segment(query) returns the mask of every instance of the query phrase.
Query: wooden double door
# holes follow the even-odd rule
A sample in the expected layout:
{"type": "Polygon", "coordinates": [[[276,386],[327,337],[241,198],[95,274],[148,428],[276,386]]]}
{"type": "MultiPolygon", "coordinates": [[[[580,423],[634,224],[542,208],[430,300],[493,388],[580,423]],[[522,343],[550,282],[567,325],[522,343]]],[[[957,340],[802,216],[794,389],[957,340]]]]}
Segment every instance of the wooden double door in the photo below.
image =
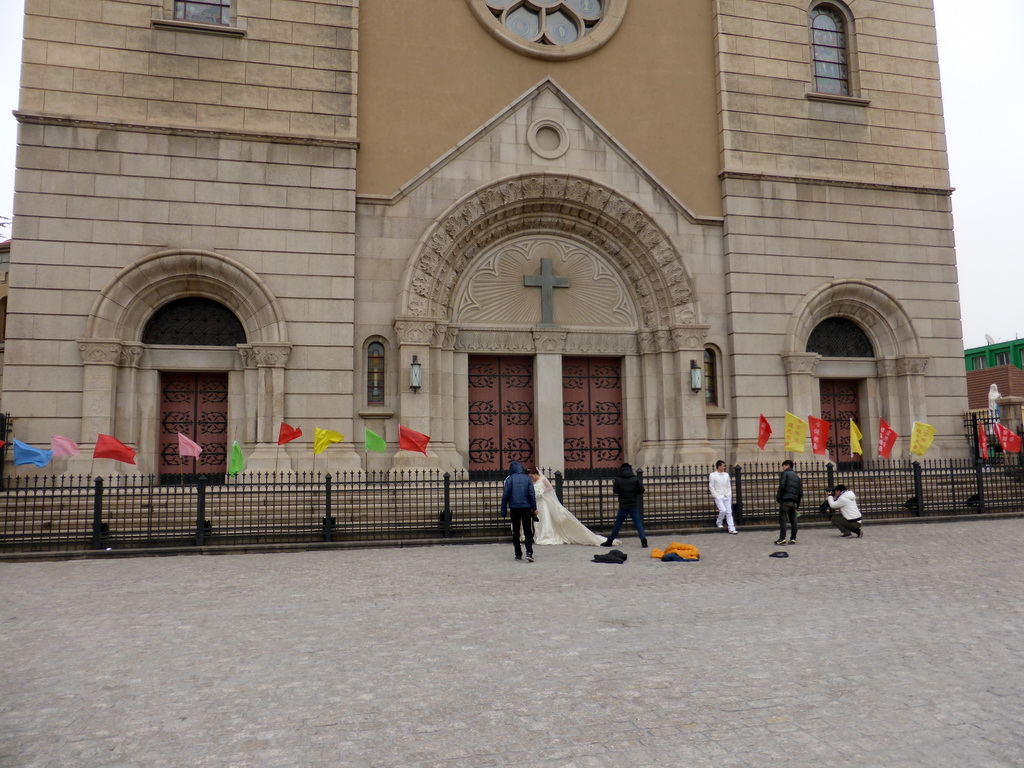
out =
{"type": "Polygon", "coordinates": [[[194,483],[201,474],[210,482],[222,483],[226,472],[228,412],[228,374],[224,372],[162,372],[160,386],[159,471],[161,484],[194,483]],[[203,450],[198,459],[179,456],[178,436],[179,432],[200,445],[203,450]]]}
{"type": "Polygon", "coordinates": [[[469,470],[479,476],[485,473],[502,473],[514,459],[529,467],[537,463],[536,444],[535,403],[537,397],[560,397],[562,405],[563,462],[567,473],[615,468],[623,461],[623,426],[620,358],[563,357],[561,381],[535,382],[534,359],[528,356],[479,355],[469,357],[468,399],[469,403],[469,470]]]}
{"type": "Polygon", "coordinates": [[[862,455],[851,453],[850,432],[850,420],[854,420],[863,433],[864,427],[860,419],[859,402],[859,391],[860,381],[853,379],[823,379],[819,380],[821,418],[831,424],[827,447],[829,458],[842,469],[862,464],[862,455]]]}

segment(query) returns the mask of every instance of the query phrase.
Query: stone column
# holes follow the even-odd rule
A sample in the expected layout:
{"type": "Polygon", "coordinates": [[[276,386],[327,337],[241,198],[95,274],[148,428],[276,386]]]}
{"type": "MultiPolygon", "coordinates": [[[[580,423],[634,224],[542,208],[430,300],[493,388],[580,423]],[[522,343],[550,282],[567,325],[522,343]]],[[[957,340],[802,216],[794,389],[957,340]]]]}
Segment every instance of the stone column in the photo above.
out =
{"type": "Polygon", "coordinates": [[[398,450],[392,460],[392,470],[399,470],[415,468],[440,468],[441,464],[433,439],[432,418],[432,395],[435,386],[444,387],[443,383],[437,381],[434,372],[434,367],[430,352],[436,325],[436,320],[411,317],[395,317],[394,326],[399,343],[398,396],[398,424],[432,437],[432,442],[428,446],[426,455],[416,451],[398,450]],[[423,371],[420,389],[416,392],[409,388],[410,367],[415,355],[423,371]]]}
{"type": "Polygon", "coordinates": [[[672,395],[678,403],[678,420],[679,430],[672,464],[684,464],[699,461],[711,461],[714,451],[708,440],[706,405],[703,389],[694,393],[690,386],[691,359],[696,362],[703,374],[704,344],[710,326],[691,324],[674,327],[671,331],[672,344],[676,351],[673,355],[675,366],[672,395]]]}
{"type": "Polygon", "coordinates": [[[535,463],[540,467],[554,471],[564,471],[564,431],[562,385],[562,356],[567,336],[567,332],[535,329],[533,335],[536,352],[534,363],[534,391],[535,463]]]}
{"type": "Polygon", "coordinates": [[[806,419],[809,414],[818,414],[820,410],[820,391],[815,373],[820,356],[813,353],[790,353],[782,356],[787,378],[787,383],[789,395],[788,408],[790,412],[802,419],[806,419]]]}
{"type": "Polygon", "coordinates": [[[117,388],[119,368],[127,363],[138,364],[137,348],[131,348],[126,356],[125,345],[118,339],[79,339],[77,343],[81,354],[83,365],[81,433],[79,443],[81,454],[76,457],[69,457],[65,474],[88,474],[95,471],[100,474],[119,473],[138,473],[140,468],[120,462],[105,460],[97,468],[92,458],[98,434],[110,435],[128,444],[132,437],[126,434],[119,434],[116,419],[117,388]]]}

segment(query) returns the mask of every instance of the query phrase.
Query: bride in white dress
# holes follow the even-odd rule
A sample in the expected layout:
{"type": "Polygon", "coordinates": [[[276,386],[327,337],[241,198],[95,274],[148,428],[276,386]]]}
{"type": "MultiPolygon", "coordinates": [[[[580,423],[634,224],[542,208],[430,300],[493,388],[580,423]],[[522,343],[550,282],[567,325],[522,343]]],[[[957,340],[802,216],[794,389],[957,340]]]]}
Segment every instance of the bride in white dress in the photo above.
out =
{"type": "Polygon", "coordinates": [[[552,484],[535,469],[530,472],[534,487],[537,504],[537,520],[534,533],[534,543],[539,545],[574,544],[597,546],[606,541],[606,537],[594,533],[587,528],[567,509],[559,501],[552,484]]]}

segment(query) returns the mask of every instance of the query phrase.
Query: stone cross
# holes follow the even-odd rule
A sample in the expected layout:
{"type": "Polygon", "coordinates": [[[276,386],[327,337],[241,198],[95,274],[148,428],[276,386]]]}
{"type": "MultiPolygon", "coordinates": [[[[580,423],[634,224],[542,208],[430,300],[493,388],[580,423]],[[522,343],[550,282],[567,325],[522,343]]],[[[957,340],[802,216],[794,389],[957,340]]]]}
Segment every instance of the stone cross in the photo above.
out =
{"type": "Polygon", "coordinates": [[[540,258],[541,265],[539,274],[524,276],[524,284],[529,287],[541,287],[541,304],[542,314],[541,325],[548,326],[555,325],[553,320],[554,300],[554,288],[569,288],[569,278],[560,277],[555,274],[552,267],[552,262],[550,258],[540,258]]]}

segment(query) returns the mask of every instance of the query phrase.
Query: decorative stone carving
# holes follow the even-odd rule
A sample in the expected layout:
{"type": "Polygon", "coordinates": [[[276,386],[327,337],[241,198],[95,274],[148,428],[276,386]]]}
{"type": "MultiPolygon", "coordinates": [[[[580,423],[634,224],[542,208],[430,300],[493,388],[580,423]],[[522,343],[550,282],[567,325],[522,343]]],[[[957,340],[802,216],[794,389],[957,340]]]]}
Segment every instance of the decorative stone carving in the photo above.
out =
{"type": "Polygon", "coordinates": [[[896,372],[900,375],[919,375],[925,373],[930,357],[921,355],[922,356],[905,356],[897,359],[896,364],[896,372]]]}
{"type": "Polygon", "coordinates": [[[710,327],[706,325],[699,326],[678,326],[671,329],[672,337],[677,349],[687,349],[691,350],[702,349],[710,327]]]}
{"type": "Polygon", "coordinates": [[[651,354],[658,352],[654,331],[641,331],[637,333],[637,341],[639,349],[643,354],[651,354]]]}
{"type": "Polygon", "coordinates": [[[534,353],[536,350],[532,333],[528,331],[514,331],[461,329],[458,334],[455,344],[455,350],[459,351],[476,352],[484,351],[491,352],[509,352],[534,353]]]}
{"type": "Polygon", "coordinates": [[[293,345],[287,344],[257,343],[249,345],[238,345],[238,349],[246,368],[266,368],[285,367],[293,345]]]}
{"type": "Polygon", "coordinates": [[[122,347],[119,357],[118,364],[120,367],[133,368],[137,368],[139,365],[145,350],[144,345],[133,343],[125,343],[122,347]]]}
{"type": "Polygon", "coordinates": [[[876,361],[877,376],[882,377],[892,376],[896,374],[897,370],[897,364],[895,360],[889,359],[880,359],[876,361]]]}
{"type": "Polygon", "coordinates": [[[820,358],[817,354],[784,354],[782,357],[785,369],[787,374],[804,374],[813,375],[820,358]]]}
{"type": "Polygon", "coordinates": [[[565,340],[564,353],[571,354],[590,355],[594,354],[625,355],[638,354],[637,337],[633,334],[625,334],[590,332],[570,332],[565,340]]]}
{"type": "Polygon", "coordinates": [[[123,346],[121,342],[114,340],[79,340],[78,345],[84,364],[105,364],[118,366],[123,364],[123,346]]]}
{"type": "Polygon", "coordinates": [[[537,352],[550,353],[560,353],[564,350],[567,333],[562,331],[533,330],[534,345],[537,352]]]}
{"type": "Polygon", "coordinates": [[[425,320],[403,317],[395,318],[394,327],[401,344],[426,345],[431,343],[433,339],[435,324],[434,320],[425,320]]]}
{"type": "Polygon", "coordinates": [[[518,235],[541,231],[560,233],[577,242],[583,241],[609,258],[619,275],[631,270],[627,279],[638,304],[643,323],[649,328],[691,322],[697,317],[688,278],[669,239],[649,216],[634,203],[595,182],[574,177],[545,175],[534,175],[498,182],[465,201],[435,227],[416,256],[407,287],[405,314],[410,318],[452,318],[454,289],[470,264],[499,241],[507,241],[518,235]]]}

